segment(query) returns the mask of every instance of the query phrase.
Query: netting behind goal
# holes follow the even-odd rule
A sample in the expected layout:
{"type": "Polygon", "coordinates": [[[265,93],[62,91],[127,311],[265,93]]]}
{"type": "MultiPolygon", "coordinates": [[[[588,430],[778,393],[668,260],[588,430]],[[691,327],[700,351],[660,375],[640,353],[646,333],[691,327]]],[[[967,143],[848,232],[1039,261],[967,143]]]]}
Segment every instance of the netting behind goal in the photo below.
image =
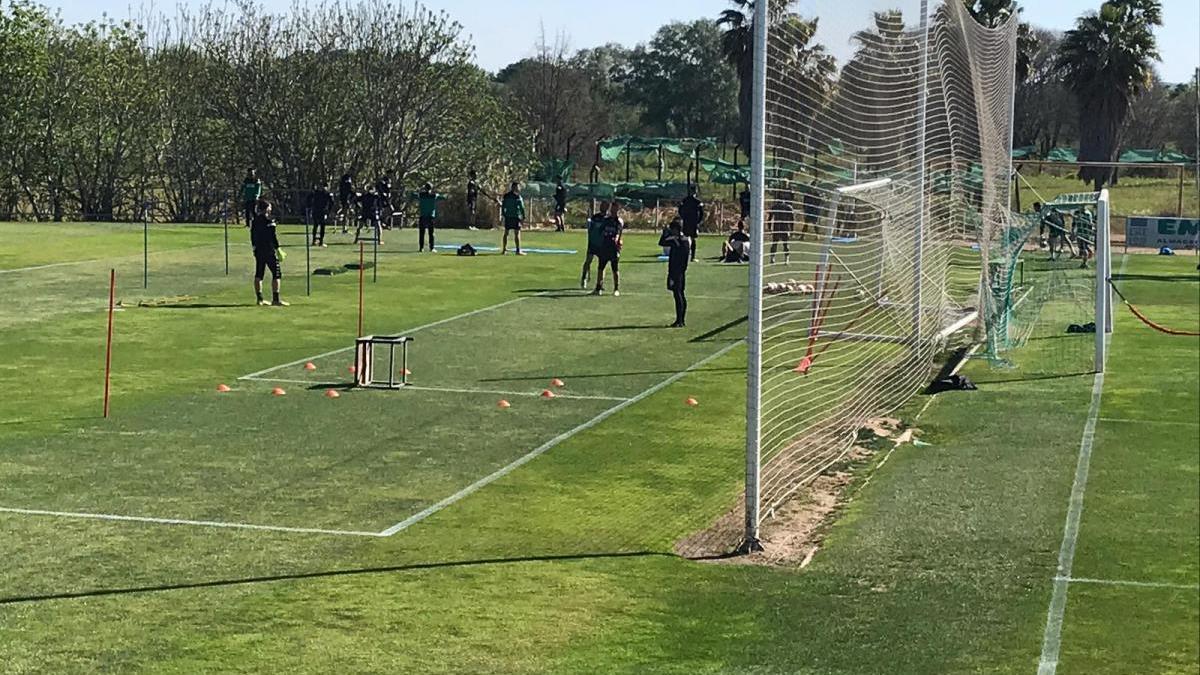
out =
{"type": "Polygon", "coordinates": [[[986,274],[993,245],[1008,221],[1012,87],[1015,58],[1015,20],[993,30],[976,23],[959,0],[844,3],[821,0],[792,3],[773,1],[758,9],[767,21],[763,132],[766,147],[754,161],[761,171],[765,228],[755,262],[761,265],[763,295],[761,322],[751,326],[750,446],[747,523],[751,540],[758,523],[799,487],[846,455],[867,420],[899,406],[926,384],[939,354],[954,337],[976,329],[995,301],[986,274]]]}

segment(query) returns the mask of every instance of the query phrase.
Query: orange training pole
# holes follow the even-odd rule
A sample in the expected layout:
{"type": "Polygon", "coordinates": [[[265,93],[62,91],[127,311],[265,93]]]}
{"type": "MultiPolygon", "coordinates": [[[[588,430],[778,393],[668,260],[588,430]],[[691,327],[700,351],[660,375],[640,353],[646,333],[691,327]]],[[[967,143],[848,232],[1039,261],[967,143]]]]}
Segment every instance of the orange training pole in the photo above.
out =
{"type": "Polygon", "coordinates": [[[363,300],[364,284],[364,244],[360,241],[359,287],[358,320],[358,326],[357,337],[363,337],[363,320],[364,304],[363,300]]]}
{"type": "Polygon", "coordinates": [[[115,269],[110,269],[110,294],[108,310],[107,334],[103,406],[103,417],[108,419],[110,411],[110,386],[113,333],[113,320],[115,304],[115,269]]]}

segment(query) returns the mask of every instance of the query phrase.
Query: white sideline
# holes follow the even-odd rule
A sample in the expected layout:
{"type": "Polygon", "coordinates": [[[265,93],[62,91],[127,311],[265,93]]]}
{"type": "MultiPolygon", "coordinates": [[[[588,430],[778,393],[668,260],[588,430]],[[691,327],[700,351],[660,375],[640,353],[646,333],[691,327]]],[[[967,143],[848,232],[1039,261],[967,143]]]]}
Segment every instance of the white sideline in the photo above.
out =
{"type": "Polygon", "coordinates": [[[48,264],[19,268],[5,269],[0,269],[0,274],[6,274],[19,273],[59,267],[78,265],[100,262],[104,259],[89,259],[91,260],[71,261],[48,264]]]}
{"type": "MultiPolygon", "coordinates": [[[[398,334],[412,334],[451,322],[486,312],[495,310],[538,295],[524,296],[489,306],[470,311],[402,331],[398,334]]],[[[353,351],[355,347],[350,346],[299,359],[295,361],[269,368],[253,373],[239,377],[238,380],[251,380],[256,379],[263,375],[279,370],[317,360],[345,352],[353,351]]]]}
{"type": "Polygon", "coordinates": [[[367,537],[381,537],[379,533],[356,531],[260,525],[240,523],[132,516],[78,512],[70,512],[20,508],[0,507],[0,513],[85,519],[147,523],[163,525],[181,525],[277,532],[367,537]]]}
{"type": "MultiPolygon", "coordinates": [[[[1060,654],[1062,630],[1069,585],[1078,535],[1097,422],[1099,417],[1104,380],[1104,372],[1098,372],[1095,376],[1087,420],[1084,428],[1061,545],[1051,601],[1048,610],[1041,655],[1038,668],[1038,675],[1055,675],[1060,654]]],[[[1123,273],[1128,259],[1124,255],[1119,273],[1123,273]]]]}
{"type": "Polygon", "coordinates": [[[379,536],[391,536],[421,521],[470,495],[489,484],[503,477],[580,432],[590,429],[614,414],[658,392],[674,383],[693,371],[721,357],[736,347],[741,345],[743,341],[738,341],[730,344],[679,372],[650,387],[634,397],[623,401],[576,427],[557,436],[525,455],[485,477],[398,523],[380,532],[379,536]]]}
{"type": "Polygon", "coordinates": [[[1080,578],[1056,577],[1055,581],[1062,581],[1068,583],[1077,583],[1103,585],[1120,586],[1175,589],[1186,590],[1200,590],[1200,584],[1187,584],[1160,582],[1153,582],[1080,578]]]}

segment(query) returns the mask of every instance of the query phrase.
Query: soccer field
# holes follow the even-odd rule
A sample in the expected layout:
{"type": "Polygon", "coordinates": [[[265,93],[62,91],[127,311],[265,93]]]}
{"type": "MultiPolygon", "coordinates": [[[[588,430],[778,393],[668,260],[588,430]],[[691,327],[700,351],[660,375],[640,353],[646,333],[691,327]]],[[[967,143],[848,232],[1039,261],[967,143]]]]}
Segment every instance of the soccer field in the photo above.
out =
{"type": "MultiPolygon", "coordinates": [[[[1110,370],[1097,396],[1087,336],[1062,336],[1072,302],[1047,300],[1026,343],[1003,368],[972,361],[965,370],[981,391],[917,397],[899,416],[923,430],[922,440],[862,461],[818,555],[804,568],[690,561],[675,554],[676,545],[736,506],[744,463],[746,267],[703,263],[690,270],[688,328],[677,332],[654,237],[630,235],[623,260],[621,297],[589,297],[577,288],[581,255],[480,256],[416,255],[412,232],[395,233],[365,276],[365,332],[411,335],[411,387],[397,392],[348,389],[357,319],[357,272],[315,277],[305,297],[303,238],[289,234],[284,291],[291,308],[253,307],[245,233],[237,228],[227,277],[221,228],[153,226],[144,290],[141,226],[0,224],[0,268],[3,402],[0,406],[0,670],[7,672],[166,671],[427,672],[1034,672],[1045,655],[1048,610],[1062,590],[1059,672],[1193,672],[1200,661],[1200,460],[1200,346],[1197,339],[1155,334],[1118,306],[1110,370]],[[99,419],[109,268],[118,274],[112,420],[99,419]],[[1073,497],[1083,504],[1074,541],[1063,535],[1073,497]],[[1089,448],[1089,481],[1078,484],[1080,447],[1089,448]],[[1057,570],[1068,542],[1074,567],[1057,570]]],[[[1128,258],[1119,285],[1140,308],[1167,325],[1197,331],[1200,290],[1193,258],[1128,258]]],[[[358,250],[342,238],[313,254],[313,269],[357,263],[358,250]]],[[[581,250],[583,234],[529,233],[528,246],[581,250]]],[[[495,245],[496,233],[445,231],[440,242],[495,245]]],[[[1031,262],[1028,280],[1085,278],[1031,262]]],[[[811,275],[804,251],[797,251],[797,276],[811,275]]],[[[705,239],[701,253],[716,254],[720,240],[705,239]]]]}

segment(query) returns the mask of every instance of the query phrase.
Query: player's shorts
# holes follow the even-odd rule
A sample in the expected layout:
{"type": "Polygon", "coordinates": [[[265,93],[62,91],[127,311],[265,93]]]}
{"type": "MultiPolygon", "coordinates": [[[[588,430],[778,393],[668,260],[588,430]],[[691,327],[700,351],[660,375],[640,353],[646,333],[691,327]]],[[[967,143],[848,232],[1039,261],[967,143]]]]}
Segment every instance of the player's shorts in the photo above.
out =
{"type": "Polygon", "coordinates": [[[554,211],[555,215],[561,215],[565,214],[566,208],[565,204],[556,203],[554,211]]]}
{"type": "Polygon", "coordinates": [[[698,237],[699,233],[699,228],[698,224],[694,225],[690,225],[685,222],[682,227],[682,231],[685,236],[691,238],[698,237]]]}
{"type": "Polygon", "coordinates": [[[474,213],[477,207],[477,198],[468,197],[466,203],[468,211],[474,213]]]}
{"type": "Polygon", "coordinates": [[[419,216],[419,227],[425,229],[432,229],[435,225],[435,219],[431,216],[419,216]]]}
{"type": "Polygon", "coordinates": [[[790,240],[790,238],[794,231],[790,229],[774,229],[769,232],[770,241],[775,242],[786,242],[790,240]]]}
{"type": "Polygon", "coordinates": [[[328,213],[321,211],[313,211],[311,215],[313,225],[322,225],[327,224],[328,220],[328,213]]]}
{"type": "Polygon", "coordinates": [[[339,201],[340,201],[340,205],[343,210],[350,208],[351,204],[351,198],[349,194],[344,196],[340,196],[339,201]]]}
{"type": "Polygon", "coordinates": [[[280,263],[277,257],[273,253],[265,255],[255,254],[255,278],[259,279],[263,279],[266,271],[269,269],[274,279],[282,279],[282,275],[280,263]]]}
{"type": "Polygon", "coordinates": [[[668,290],[681,292],[681,293],[685,291],[686,283],[686,273],[681,273],[679,274],[668,274],[666,286],[668,290]]]}
{"type": "Polygon", "coordinates": [[[516,218],[504,218],[504,226],[505,230],[521,231],[521,223],[520,219],[516,218]]]}
{"type": "Polygon", "coordinates": [[[605,243],[596,249],[595,253],[598,259],[602,262],[610,262],[618,260],[620,253],[614,244],[610,243],[605,243]]]}

